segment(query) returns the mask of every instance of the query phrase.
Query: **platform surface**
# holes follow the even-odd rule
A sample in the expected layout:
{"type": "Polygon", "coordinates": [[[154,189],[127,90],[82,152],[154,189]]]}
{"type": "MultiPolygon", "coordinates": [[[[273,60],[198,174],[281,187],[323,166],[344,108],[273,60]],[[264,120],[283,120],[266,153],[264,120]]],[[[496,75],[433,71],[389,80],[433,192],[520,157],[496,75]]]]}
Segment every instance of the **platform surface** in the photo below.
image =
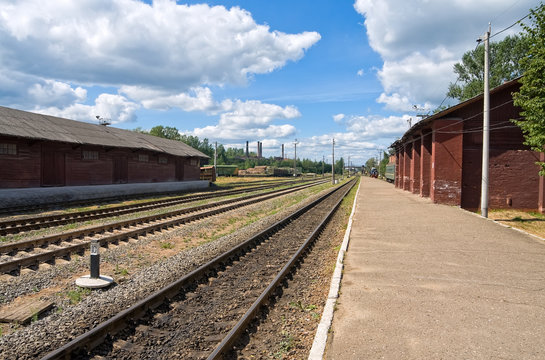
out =
{"type": "Polygon", "coordinates": [[[118,196],[129,196],[141,194],[166,193],[170,192],[199,190],[208,188],[210,185],[209,181],[201,180],[196,180],[192,181],[187,181],[148,183],[119,184],[107,185],[72,186],[54,187],[27,188],[7,189],[0,189],[0,208],[7,208],[43,204],[48,204],[61,202],[108,198],[118,196]]]}
{"type": "Polygon", "coordinates": [[[386,182],[365,177],[359,192],[348,250],[346,254],[344,274],[325,359],[545,359],[545,242],[474,215],[455,207],[433,204],[429,200],[395,188],[386,182]]]}

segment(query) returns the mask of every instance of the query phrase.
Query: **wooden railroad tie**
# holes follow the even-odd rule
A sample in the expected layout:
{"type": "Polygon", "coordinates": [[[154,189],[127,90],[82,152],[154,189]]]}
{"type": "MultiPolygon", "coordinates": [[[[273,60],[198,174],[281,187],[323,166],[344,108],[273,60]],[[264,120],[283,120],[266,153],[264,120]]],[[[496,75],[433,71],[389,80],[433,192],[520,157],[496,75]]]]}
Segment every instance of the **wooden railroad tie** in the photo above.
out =
{"type": "Polygon", "coordinates": [[[54,302],[43,300],[28,299],[30,300],[25,301],[5,307],[0,310],[0,322],[10,322],[22,324],[26,324],[30,322],[33,318],[38,316],[44,312],[50,309],[54,306],[54,302]]]}

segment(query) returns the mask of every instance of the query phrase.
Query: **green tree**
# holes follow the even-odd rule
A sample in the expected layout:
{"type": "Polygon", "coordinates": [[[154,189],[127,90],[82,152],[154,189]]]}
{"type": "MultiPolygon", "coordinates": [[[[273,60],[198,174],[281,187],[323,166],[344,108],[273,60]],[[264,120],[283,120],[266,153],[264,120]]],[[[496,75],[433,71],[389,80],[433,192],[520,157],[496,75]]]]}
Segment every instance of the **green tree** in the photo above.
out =
{"type": "Polygon", "coordinates": [[[386,168],[386,167],[389,162],[389,156],[390,156],[387,152],[383,152],[382,159],[380,162],[378,169],[380,177],[381,176],[385,176],[386,168]]]}
{"type": "MultiPolygon", "coordinates": [[[[528,49],[529,45],[527,37],[515,35],[513,36],[507,36],[503,41],[490,43],[490,74],[489,83],[491,88],[501,85],[505,81],[511,80],[522,75],[523,71],[519,61],[528,54],[528,49]]],[[[478,46],[475,50],[469,51],[464,54],[461,62],[454,65],[454,71],[458,76],[457,82],[449,85],[447,96],[463,101],[483,93],[484,83],[484,46],[478,46]]]]}
{"type": "Polygon", "coordinates": [[[338,174],[343,174],[344,166],[344,160],[342,156],[340,159],[335,162],[335,173],[338,174]]]}
{"type": "Polygon", "coordinates": [[[152,135],[173,140],[180,140],[180,134],[177,128],[159,125],[154,127],[149,131],[150,136],[151,135],[152,135]]]}
{"type": "MultiPolygon", "coordinates": [[[[545,142],[545,7],[542,2],[537,8],[531,10],[529,18],[532,22],[528,25],[523,25],[529,44],[529,49],[527,53],[521,60],[521,64],[526,71],[520,81],[522,85],[519,92],[514,94],[514,104],[522,109],[521,115],[525,118],[513,120],[519,126],[520,126],[525,137],[525,143],[530,146],[533,150],[540,152],[544,152],[545,142]]],[[[541,175],[545,176],[545,163],[539,162],[541,175]]]]}
{"type": "Polygon", "coordinates": [[[373,167],[377,168],[377,162],[376,158],[372,157],[367,160],[365,164],[365,169],[367,173],[369,173],[373,167]]]}

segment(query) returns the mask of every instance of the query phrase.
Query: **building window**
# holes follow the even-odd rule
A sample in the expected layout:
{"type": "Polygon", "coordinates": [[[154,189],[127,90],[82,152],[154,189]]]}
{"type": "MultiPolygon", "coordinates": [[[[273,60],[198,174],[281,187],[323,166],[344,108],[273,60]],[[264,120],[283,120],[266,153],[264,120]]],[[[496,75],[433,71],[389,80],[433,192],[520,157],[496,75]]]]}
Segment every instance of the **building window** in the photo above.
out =
{"type": "Polygon", "coordinates": [[[190,161],[190,165],[193,166],[197,166],[198,164],[198,159],[196,158],[191,158],[190,161]]]}
{"type": "Polygon", "coordinates": [[[91,151],[83,150],[82,153],[82,159],[85,160],[97,160],[99,159],[99,155],[98,151],[91,151]]]}
{"type": "Polygon", "coordinates": [[[168,162],[168,158],[164,156],[159,156],[158,159],[158,163],[161,164],[167,164],[168,162]]]}
{"type": "Polygon", "coordinates": [[[0,143],[0,154],[5,155],[17,155],[17,148],[16,144],[4,143],[0,143]]]}
{"type": "Polygon", "coordinates": [[[147,162],[149,161],[149,157],[148,154],[139,154],[138,157],[138,161],[141,162],[147,162]]]}

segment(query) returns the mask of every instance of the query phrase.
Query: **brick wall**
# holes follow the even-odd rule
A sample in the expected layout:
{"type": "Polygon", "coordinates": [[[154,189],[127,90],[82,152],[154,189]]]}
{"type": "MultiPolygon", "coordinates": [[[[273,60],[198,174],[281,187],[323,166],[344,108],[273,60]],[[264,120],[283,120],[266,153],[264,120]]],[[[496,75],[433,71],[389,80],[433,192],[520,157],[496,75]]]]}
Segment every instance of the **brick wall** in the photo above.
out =
{"type": "Polygon", "coordinates": [[[462,171],[462,153],[463,137],[461,133],[463,129],[463,122],[458,118],[452,118],[450,119],[439,119],[433,122],[432,148],[431,165],[431,186],[430,197],[433,202],[451,205],[461,205],[462,171]]]}

